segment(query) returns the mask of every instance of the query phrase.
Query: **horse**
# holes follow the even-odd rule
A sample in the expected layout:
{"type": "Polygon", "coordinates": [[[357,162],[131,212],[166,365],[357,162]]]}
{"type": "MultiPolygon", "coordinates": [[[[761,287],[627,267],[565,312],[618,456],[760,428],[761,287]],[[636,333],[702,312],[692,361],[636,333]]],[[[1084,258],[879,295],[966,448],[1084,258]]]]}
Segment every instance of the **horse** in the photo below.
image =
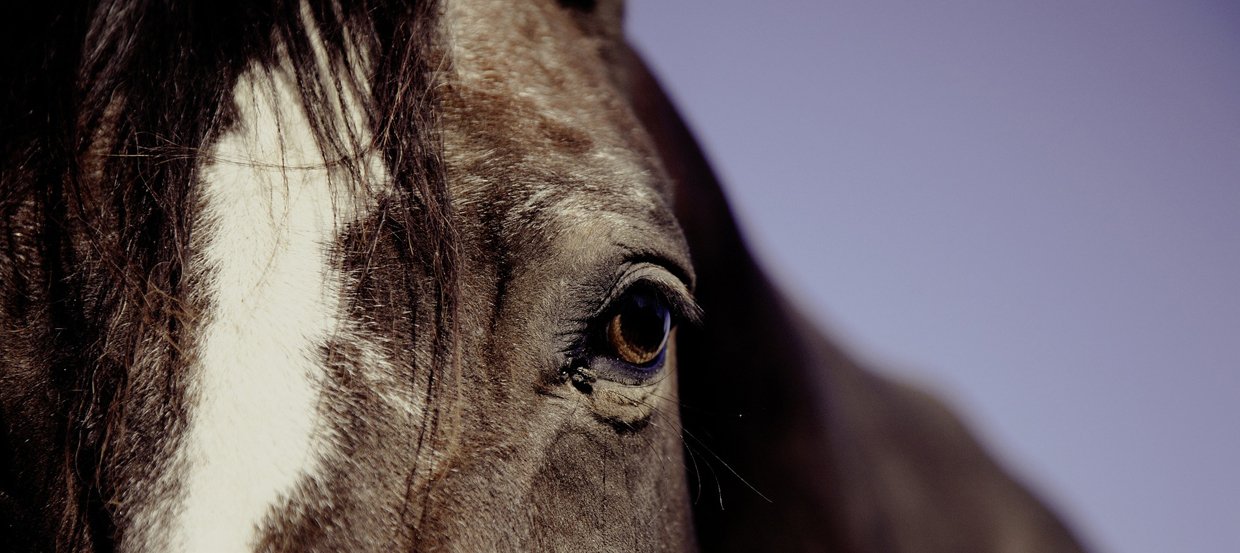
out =
{"type": "Polygon", "coordinates": [[[254,0],[91,0],[11,6],[4,28],[3,164],[0,170],[0,540],[8,551],[838,551],[843,552],[1082,551],[1068,527],[992,460],[943,404],[913,387],[881,377],[828,340],[771,284],[738,233],[716,178],[664,91],[622,35],[622,2],[607,0],[254,0]]]}

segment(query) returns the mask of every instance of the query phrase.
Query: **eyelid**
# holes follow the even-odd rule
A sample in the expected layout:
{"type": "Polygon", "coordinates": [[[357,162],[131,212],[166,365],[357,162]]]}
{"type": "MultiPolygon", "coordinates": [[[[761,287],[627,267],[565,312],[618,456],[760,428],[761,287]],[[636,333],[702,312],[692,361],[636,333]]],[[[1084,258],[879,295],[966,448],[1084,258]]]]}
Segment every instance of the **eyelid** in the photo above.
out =
{"type": "Polygon", "coordinates": [[[702,318],[702,309],[695,301],[686,284],[667,269],[657,264],[648,262],[639,262],[633,264],[628,270],[624,271],[613,285],[597,311],[591,317],[598,318],[611,309],[614,303],[634,286],[645,285],[651,287],[667,301],[675,322],[688,324],[692,326],[700,326],[702,318]]]}

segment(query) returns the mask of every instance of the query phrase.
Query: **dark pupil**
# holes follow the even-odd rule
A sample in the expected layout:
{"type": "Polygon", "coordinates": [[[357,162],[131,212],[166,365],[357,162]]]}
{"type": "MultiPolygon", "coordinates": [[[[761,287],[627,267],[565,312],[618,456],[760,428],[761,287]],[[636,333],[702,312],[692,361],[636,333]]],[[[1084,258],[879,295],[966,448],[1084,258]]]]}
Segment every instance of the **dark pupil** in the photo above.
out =
{"type": "Polygon", "coordinates": [[[662,349],[670,326],[669,311],[659,298],[651,293],[639,291],[628,295],[616,317],[621,340],[616,345],[618,351],[627,361],[642,364],[652,361],[662,349]]]}

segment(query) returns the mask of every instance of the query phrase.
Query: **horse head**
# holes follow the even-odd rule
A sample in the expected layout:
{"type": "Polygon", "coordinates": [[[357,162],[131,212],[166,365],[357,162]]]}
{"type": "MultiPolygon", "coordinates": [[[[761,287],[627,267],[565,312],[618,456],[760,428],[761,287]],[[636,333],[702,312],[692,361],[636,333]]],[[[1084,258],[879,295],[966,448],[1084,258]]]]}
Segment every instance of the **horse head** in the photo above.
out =
{"type": "Polygon", "coordinates": [[[562,551],[835,550],[846,551],[1077,550],[1057,520],[999,469],[937,401],[864,370],[807,324],[771,285],[745,249],[712,172],[657,83],[623,39],[619,1],[305,2],[88,2],[80,6],[32,5],[10,20],[3,129],[0,351],[0,533],[11,550],[118,551],[562,551]]]}

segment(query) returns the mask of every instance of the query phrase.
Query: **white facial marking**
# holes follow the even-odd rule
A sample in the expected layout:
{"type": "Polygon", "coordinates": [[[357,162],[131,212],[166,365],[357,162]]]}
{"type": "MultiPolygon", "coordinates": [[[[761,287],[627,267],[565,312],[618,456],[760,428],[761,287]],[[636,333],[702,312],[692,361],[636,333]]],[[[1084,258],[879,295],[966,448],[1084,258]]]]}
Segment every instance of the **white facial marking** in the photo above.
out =
{"type": "Polygon", "coordinates": [[[208,239],[194,261],[206,277],[209,308],[189,374],[188,429],[174,464],[182,469],[180,498],[166,510],[166,542],[156,548],[170,551],[225,553],[253,551],[263,520],[306,479],[313,478],[331,445],[318,409],[326,372],[323,348],[342,323],[341,270],[332,260],[331,247],[344,227],[363,209],[352,196],[353,186],[338,171],[329,170],[315,142],[292,77],[283,69],[249,71],[239,80],[234,93],[239,115],[235,128],[219,140],[201,169],[202,213],[193,230],[208,239]]]}

